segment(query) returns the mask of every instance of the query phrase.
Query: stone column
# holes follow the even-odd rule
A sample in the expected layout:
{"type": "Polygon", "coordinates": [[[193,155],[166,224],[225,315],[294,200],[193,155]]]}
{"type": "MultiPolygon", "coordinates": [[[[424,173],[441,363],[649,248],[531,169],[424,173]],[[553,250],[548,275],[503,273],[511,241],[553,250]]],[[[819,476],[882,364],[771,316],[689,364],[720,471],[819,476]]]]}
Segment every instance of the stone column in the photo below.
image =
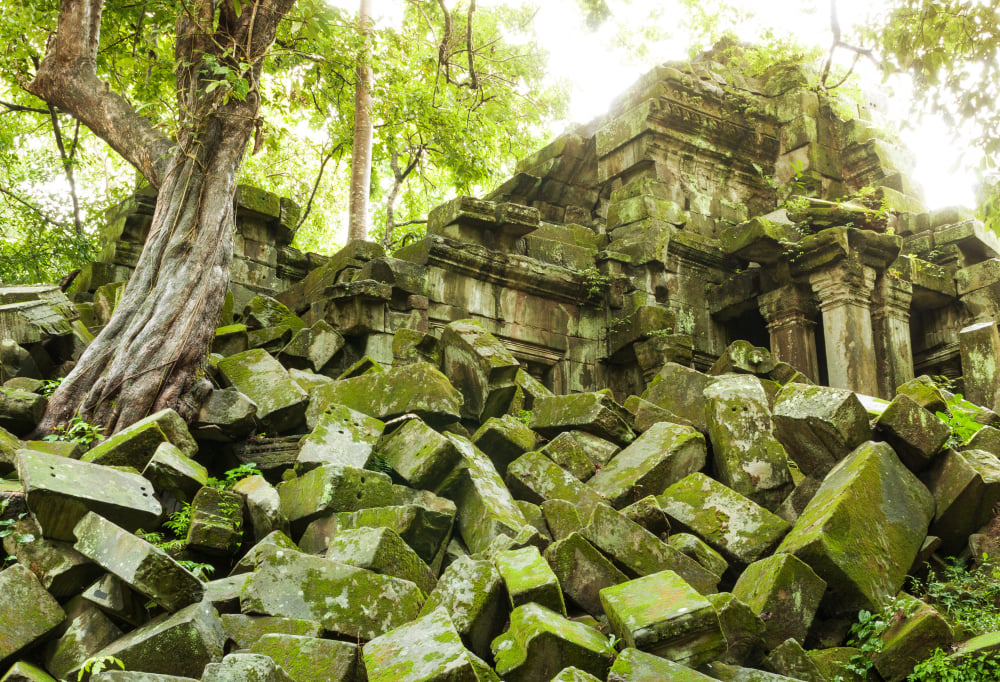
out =
{"type": "Polygon", "coordinates": [[[964,397],[974,403],[996,410],[996,398],[1000,382],[1000,333],[995,321],[974,324],[963,328],[959,334],[959,339],[963,377],[964,397]]]}
{"type": "Polygon", "coordinates": [[[912,346],[909,324],[912,287],[910,282],[884,274],[875,286],[872,319],[876,356],[879,360],[876,367],[879,393],[878,397],[892,399],[898,386],[914,377],[912,346]]]}
{"type": "Polygon", "coordinates": [[[858,263],[843,263],[811,273],[809,280],[811,287],[817,296],[823,322],[829,386],[855,391],[867,395],[877,395],[878,389],[871,312],[871,302],[875,279],[875,269],[858,263]]]}
{"type": "Polygon", "coordinates": [[[764,293],[758,297],[759,309],[766,322],[770,338],[771,353],[775,359],[789,363],[813,381],[818,381],[819,373],[815,333],[815,322],[816,308],[811,292],[803,291],[797,287],[789,285],[764,293]]]}

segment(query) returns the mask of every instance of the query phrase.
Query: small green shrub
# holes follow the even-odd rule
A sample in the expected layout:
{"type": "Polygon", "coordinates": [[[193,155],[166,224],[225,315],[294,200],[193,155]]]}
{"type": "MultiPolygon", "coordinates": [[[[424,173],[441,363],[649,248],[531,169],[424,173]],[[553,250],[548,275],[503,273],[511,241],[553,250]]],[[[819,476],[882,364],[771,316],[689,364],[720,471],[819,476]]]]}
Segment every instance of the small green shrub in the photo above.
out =
{"type": "Polygon", "coordinates": [[[255,462],[248,462],[226,471],[221,478],[208,478],[208,486],[214,488],[222,490],[230,490],[242,479],[255,475],[263,475],[255,462]]]}
{"type": "Polygon", "coordinates": [[[913,673],[907,678],[908,682],[980,682],[991,681],[1000,679],[1000,659],[995,652],[988,652],[957,658],[952,658],[938,647],[930,657],[915,666],[913,673]]]}
{"type": "Polygon", "coordinates": [[[88,448],[93,442],[103,439],[103,427],[98,425],[94,425],[84,421],[79,415],[75,415],[70,421],[69,425],[65,427],[57,427],[54,433],[45,436],[42,440],[49,441],[63,441],[74,442],[82,445],[88,448]]]}
{"type": "Polygon", "coordinates": [[[169,530],[178,538],[186,538],[191,522],[191,504],[185,503],[179,510],[171,514],[168,519],[162,525],[169,530]]]}
{"type": "Polygon", "coordinates": [[[957,639],[1000,630],[1000,567],[989,561],[970,571],[962,559],[952,558],[940,572],[932,573],[925,581],[914,581],[912,587],[914,594],[937,608],[950,623],[957,639]]]}
{"type": "Polygon", "coordinates": [[[123,661],[113,656],[104,656],[99,658],[95,657],[90,658],[85,661],[78,674],[77,680],[83,680],[86,675],[96,675],[108,668],[115,666],[122,670],[126,669],[123,661]]]}

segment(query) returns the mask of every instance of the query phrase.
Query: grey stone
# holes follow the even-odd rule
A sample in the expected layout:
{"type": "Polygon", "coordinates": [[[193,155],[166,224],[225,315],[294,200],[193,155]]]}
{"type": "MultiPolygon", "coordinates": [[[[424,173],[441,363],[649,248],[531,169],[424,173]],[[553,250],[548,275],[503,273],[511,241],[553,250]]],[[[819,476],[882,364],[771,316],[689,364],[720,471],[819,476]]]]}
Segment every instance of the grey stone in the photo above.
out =
{"type": "Polygon", "coordinates": [[[526,547],[521,549],[497,552],[492,558],[504,581],[512,608],[531,602],[536,603],[566,616],[566,609],[559,581],[536,547],[526,547]]]}
{"type": "Polygon", "coordinates": [[[253,349],[219,360],[219,370],[225,381],[249,398],[257,407],[256,417],[268,431],[280,432],[292,429],[302,423],[310,397],[294,382],[280,363],[263,349],[253,349]]]}
{"type": "Polygon", "coordinates": [[[288,535],[289,531],[289,524],[280,507],[280,496],[277,491],[263,476],[254,475],[242,479],[233,486],[233,491],[243,496],[247,514],[253,534],[254,539],[259,542],[276,530],[288,535]]]}
{"type": "Polygon", "coordinates": [[[426,594],[432,591],[437,581],[425,562],[402,539],[394,530],[383,528],[360,528],[341,530],[332,538],[325,556],[329,559],[375,572],[413,582],[426,594]]]}
{"type": "Polygon", "coordinates": [[[519,498],[538,505],[549,499],[561,499],[569,501],[578,506],[582,516],[587,517],[593,509],[604,501],[600,494],[584,484],[539,452],[528,452],[511,463],[507,470],[506,481],[511,494],[519,498]]]}
{"type": "Polygon", "coordinates": [[[615,402],[609,391],[563,395],[541,398],[535,401],[529,426],[533,430],[546,437],[553,437],[566,430],[582,430],[602,438],[624,445],[635,439],[630,423],[630,416],[625,409],[615,402]]]}
{"type": "Polygon", "coordinates": [[[599,595],[603,588],[628,581],[628,577],[577,531],[545,548],[544,556],[558,579],[565,596],[594,617],[600,617],[604,611],[599,595]]]}
{"type": "Polygon", "coordinates": [[[66,614],[55,599],[49,594],[30,570],[21,564],[16,564],[0,571],[0,593],[5,597],[0,602],[0,660],[5,660],[39,640],[60,625],[66,618],[66,614]]]}
{"type": "Polygon", "coordinates": [[[437,491],[461,460],[461,455],[451,441],[419,419],[409,419],[391,434],[383,435],[377,446],[378,450],[397,474],[412,487],[437,491]]]}
{"type": "Polygon", "coordinates": [[[99,650],[124,634],[97,606],[77,595],[66,604],[66,621],[59,627],[57,638],[46,644],[44,658],[45,668],[58,678],[68,678],[71,671],[78,669],[86,660],[99,650]]]}
{"type": "Polygon", "coordinates": [[[0,427],[5,429],[18,436],[23,436],[32,431],[44,412],[47,401],[43,396],[19,389],[0,386],[0,427]]]}
{"type": "Polygon", "coordinates": [[[891,445],[900,459],[910,470],[918,473],[930,466],[933,458],[941,449],[951,434],[950,426],[906,395],[902,394],[896,396],[876,421],[876,427],[886,442],[891,445]]]}
{"type": "Polygon", "coordinates": [[[359,678],[360,660],[360,653],[358,645],[354,643],[314,637],[285,634],[265,634],[250,647],[251,652],[269,656],[297,682],[354,682],[359,678]]]}
{"type": "Polygon", "coordinates": [[[463,395],[462,416],[482,421],[504,414],[517,388],[514,382],[520,364],[501,342],[476,321],[468,319],[449,323],[444,329],[441,336],[441,345],[443,352],[442,369],[463,395]]]}
{"type": "Polygon", "coordinates": [[[257,405],[248,397],[234,388],[213,390],[202,405],[197,418],[192,427],[198,438],[211,441],[230,442],[243,438],[251,434],[256,425],[257,405]]]}
{"type": "Polygon", "coordinates": [[[276,487],[281,501],[281,510],[291,525],[293,532],[300,533],[308,523],[329,512],[352,511],[363,508],[379,506],[386,500],[391,498],[391,480],[385,474],[341,465],[323,465],[276,487]]]}
{"type": "Polygon", "coordinates": [[[337,464],[359,468],[364,468],[369,464],[385,425],[380,421],[346,407],[331,404],[318,419],[311,433],[304,437],[299,444],[300,450],[295,466],[296,472],[300,475],[318,466],[326,464],[337,464]]]}
{"type": "Polygon", "coordinates": [[[226,656],[218,663],[211,663],[205,666],[201,682],[296,682],[288,674],[269,657],[263,654],[243,653],[234,653],[226,656]]]}

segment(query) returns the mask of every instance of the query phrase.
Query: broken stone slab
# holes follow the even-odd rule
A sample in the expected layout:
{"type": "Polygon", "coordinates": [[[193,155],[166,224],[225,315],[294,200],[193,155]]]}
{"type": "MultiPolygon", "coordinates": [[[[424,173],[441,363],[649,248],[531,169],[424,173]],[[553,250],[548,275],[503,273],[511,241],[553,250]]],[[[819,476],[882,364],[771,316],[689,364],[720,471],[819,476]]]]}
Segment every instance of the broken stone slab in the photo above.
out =
{"type": "Polygon", "coordinates": [[[241,574],[232,575],[205,583],[203,600],[211,604],[219,613],[228,614],[239,612],[239,600],[246,581],[249,577],[248,573],[241,574]]]}
{"type": "Polygon", "coordinates": [[[306,328],[305,323],[293,313],[287,306],[271,297],[263,295],[256,295],[243,308],[242,317],[248,329],[259,329],[281,325],[288,325],[297,329],[306,328]]]}
{"type": "Polygon", "coordinates": [[[610,391],[604,391],[554,396],[536,399],[529,424],[531,429],[550,439],[565,430],[581,430],[624,446],[636,438],[631,428],[631,416],[622,406],[615,402],[610,391]]]}
{"type": "Polygon", "coordinates": [[[538,604],[530,603],[519,607],[511,613],[509,629],[493,641],[492,648],[496,662],[495,671],[505,680],[549,680],[570,664],[601,679],[607,677],[615,652],[608,639],[597,630],[584,624],[572,621],[538,604]]]}
{"type": "Polygon", "coordinates": [[[894,617],[881,637],[882,648],[872,654],[872,662],[881,677],[887,682],[899,682],[906,679],[913,671],[916,664],[930,657],[937,648],[946,649],[954,639],[952,631],[947,622],[938,611],[929,605],[902,592],[896,601],[901,605],[897,613],[903,616],[899,618],[894,617]]]}
{"type": "Polygon", "coordinates": [[[138,421],[97,444],[85,454],[81,460],[112,466],[131,466],[141,471],[146,465],[161,442],[171,442],[187,457],[194,457],[198,452],[198,445],[191,435],[183,418],[171,408],[153,414],[138,421]]]}
{"type": "Polygon", "coordinates": [[[292,429],[301,424],[309,404],[309,395],[293,381],[284,367],[264,349],[252,349],[221,359],[218,364],[219,371],[228,386],[232,386],[249,398],[257,407],[256,417],[267,431],[276,433],[292,429]]]}
{"type": "Polygon", "coordinates": [[[995,321],[976,323],[961,329],[958,335],[963,377],[964,397],[975,404],[982,405],[991,409],[996,408],[996,394],[1000,384],[1000,370],[996,359],[1000,350],[1000,332],[995,321]]]}
{"type": "Polygon", "coordinates": [[[581,518],[577,506],[570,501],[559,499],[553,499],[542,502],[540,506],[546,525],[549,530],[551,538],[556,541],[561,540],[569,535],[582,529],[585,524],[581,518]]]}
{"type": "Polygon", "coordinates": [[[439,370],[423,361],[381,372],[367,373],[353,378],[340,380],[316,387],[312,393],[312,401],[306,415],[307,422],[311,427],[318,423],[319,416],[332,404],[342,405],[385,422],[412,412],[432,426],[449,424],[459,420],[463,401],[462,395],[439,370]]]}
{"type": "Polygon", "coordinates": [[[715,591],[719,579],[695,561],[661,540],[642,527],[606,505],[601,505],[595,508],[589,523],[580,533],[633,577],[647,576],[665,570],[673,570],[701,594],[708,594],[715,591]]]}
{"type": "Polygon", "coordinates": [[[540,505],[529,502],[524,500],[516,499],[515,502],[525,517],[529,522],[538,532],[542,541],[545,546],[553,540],[549,531],[540,505]]]}
{"type": "Polygon", "coordinates": [[[783,246],[799,240],[803,237],[795,224],[787,219],[772,220],[765,216],[758,216],[740,224],[731,226],[723,230],[719,237],[721,247],[727,253],[746,260],[771,265],[787,257],[783,246]]]}
{"type": "Polygon", "coordinates": [[[331,361],[344,346],[346,342],[343,336],[324,320],[318,320],[312,327],[295,330],[291,340],[281,348],[276,357],[286,365],[296,366],[302,369],[308,369],[318,372],[324,371],[331,361]]]}
{"type": "Polygon", "coordinates": [[[280,496],[277,491],[263,476],[253,475],[240,480],[233,487],[233,491],[243,497],[245,507],[255,541],[259,542],[276,530],[286,535],[290,532],[288,520],[281,511],[280,496]]]}
{"type": "Polygon", "coordinates": [[[118,622],[125,623],[134,627],[146,623],[150,618],[145,606],[149,599],[137,592],[116,576],[111,573],[107,573],[82,592],[82,597],[95,605],[118,622]]]}
{"type": "Polygon", "coordinates": [[[171,614],[163,614],[123,636],[97,652],[93,657],[100,658],[111,656],[120,659],[127,671],[144,672],[200,679],[205,665],[222,659],[225,640],[225,635],[219,615],[208,602],[198,602],[171,614]]]}
{"type": "Polygon", "coordinates": [[[695,427],[690,421],[644,399],[634,395],[625,400],[624,406],[634,417],[633,429],[638,433],[644,432],[658,422],[668,422],[695,427]]]}
{"type": "Polygon", "coordinates": [[[557,577],[536,547],[527,547],[517,550],[501,551],[494,555],[493,560],[503,579],[510,601],[511,607],[515,608],[526,603],[533,602],[566,616],[566,609],[561,588],[557,577]]]}
{"type": "Polygon", "coordinates": [[[278,484],[277,489],[281,503],[281,511],[288,520],[296,537],[303,531],[308,523],[326,514],[341,511],[352,511],[363,508],[380,506],[386,500],[391,498],[391,480],[387,475],[363,469],[338,465],[323,465],[291,480],[278,484]]]}
{"type": "Polygon", "coordinates": [[[766,376],[774,370],[775,362],[767,348],[757,347],[748,341],[738,340],[730,344],[724,351],[709,370],[709,374],[718,376],[729,373],[744,373],[762,376],[766,376]]]}
{"type": "Polygon", "coordinates": [[[14,470],[16,459],[16,452],[23,447],[24,443],[18,438],[8,431],[0,426],[0,476],[5,476],[9,473],[14,470]]]}
{"type": "Polygon", "coordinates": [[[627,647],[633,647],[689,667],[695,667],[713,660],[726,651],[727,646],[718,617],[711,603],[672,571],[668,570],[602,589],[600,597],[611,628],[627,647]]]}
{"type": "Polygon", "coordinates": [[[799,678],[793,678],[778,674],[757,669],[716,661],[707,664],[701,668],[713,679],[725,682],[795,682],[799,678]]]}
{"type": "Polygon", "coordinates": [[[57,599],[65,599],[78,593],[102,573],[101,569],[80,553],[74,550],[71,543],[45,538],[34,519],[30,515],[15,521],[14,525],[7,528],[13,532],[3,538],[2,546],[9,558],[15,559],[21,564],[30,568],[48,592],[57,599]],[[27,536],[30,541],[23,541],[27,536]]]}
{"type": "Polygon", "coordinates": [[[28,506],[46,537],[71,542],[75,540],[73,529],[77,522],[90,510],[132,532],[142,527],[155,528],[163,509],[155,497],[153,485],[141,476],[97,465],[33,451],[21,450],[18,455],[18,471],[26,496],[28,506]]]}
{"type": "Polygon", "coordinates": [[[747,565],[771,553],[778,545],[791,527],[787,522],[745,497],[703,474],[694,473],[674,484],[656,499],[673,522],[690,530],[731,562],[747,565]]]}
{"type": "Polygon", "coordinates": [[[552,568],[566,597],[594,617],[599,617],[605,613],[599,595],[601,589],[627,581],[628,577],[577,531],[548,546],[544,552],[544,557],[552,568]]]}
{"type": "Polygon", "coordinates": [[[490,457],[501,476],[505,476],[509,464],[516,459],[527,452],[535,450],[539,437],[520,420],[510,415],[506,415],[500,418],[492,417],[485,421],[479,429],[472,435],[471,440],[476,446],[490,457]]]}
{"type": "Polygon", "coordinates": [[[489,458],[465,438],[454,434],[445,434],[462,457],[462,466],[455,479],[442,494],[455,502],[457,509],[456,524],[461,538],[472,553],[484,552],[501,536],[515,541],[522,546],[537,541],[539,533],[528,521],[520,510],[489,458]]]}
{"type": "Polygon", "coordinates": [[[232,324],[223,326],[216,328],[214,337],[212,341],[211,352],[221,356],[226,357],[239,353],[244,352],[249,349],[249,338],[247,326],[243,324],[232,324]]]}
{"type": "Polygon", "coordinates": [[[559,672],[555,677],[551,678],[551,682],[601,682],[598,678],[574,666],[570,666],[559,672]]]}
{"type": "Polygon", "coordinates": [[[685,666],[663,657],[647,653],[636,648],[630,647],[623,650],[617,657],[610,671],[609,679],[624,682],[655,682],[663,680],[669,680],[673,682],[702,682],[714,679],[685,666]]]}
{"type": "Polygon", "coordinates": [[[707,456],[705,438],[694,428],[663,422],[654,425],[616,455],[587,482],[588,486],[606,499],[616,508],[621,508],[633,503],[644,497],[663,493],[668,487],[690,474],[700,470],[705,466],[707,456]]]}
{"type": "Polygon", "coordinates": [[[122,632],[97,606],[77,595],[65,605],[66,620],[55,632],[56,638],[46,644],[44,655],[45,668],[57,678],[69,678],[69,673],[81,667],[84,662],[100,649],[122,636],[122,632]]]}
{"type": "Polygon", "coordinates": [[[796,639],[791,637],[772,649],[765,662],[766,667],[778,674],[783,675],[790,679],[821,682],[825,679],[816,664],[796,639]]]}
{"type": "Polygon", "coordinates": [[[638,524],[661,539],[667,538],[671,531],[669,519],[660,507],[655,496],[649,495],[619,510],[624,516],[638,524]]]}
{"type": "Polygon", "coordinates": [[[402,327],[395,331],[392,344],[393,358],[393,366],[399,366],[424,361],[436,366],[440,366],[442,357],[439,340],[431,334],[408,328],[402,327]]]}
{"type": "Polygon", "coordinates": [[[929,533],[940,538],[942,551],[950,555],[957,554],[965,548],[969,535],[974,533],[992,518],[994,505],[1000,501],[1000,459],[987,451],[970,449],[959,452],[950,449],[937,458],[931,469],[923,473],[921,479],[934,497],[935,510],[929,533]]]}
{"type": "Polygon", "coordinates": [[[0,603],[0,661],[7,659],[31,645],[52,631],[65,621],[67,615],[54,597],[46,591],[38,579],[27,567],[19,563],[0,571],[0,594],[4,595],[0,603]]]}
{"type": "Polygon", "coordinates": [[[461,416],[481,421],[504,414],[513,397],[516,387],[514,380],[520,364],[503,344],[479,323],[471,319],[453,321],[443,328],[440,341],[443,352],[442,370],[453,382],[464,398],[461,416]]]}
{"type": "Polygon", "coordinates": [[[354,643],[308,636],[272,633],[263,635],[250,648],[250,652],[268,656],[283,669],[297,682],[354,682],[358,679],[360,666],[360,653],[358,645],[354,643]]]}
{"type": "Polygon", "coordinates": [[[0,386],[0,427],[18,436],[24,436],[31,432],[43,415],[47,402],[46,398],[38,394],[19,389],[0,386]]]}
{"type": "Polygon", "coordinates": [[[766,623],[744,603],[727,591],[706,596],[719,616],[720,625],[727,642],[727,651],[718,659],[723,663],[754,667],[760,665],[766,652],[763,636],[766,623]]]}
{"type": "Polygon", "coordinates": [[[200,580],[160,549],[93,512],[89,512],[75,525],[74,532],[77,539],[75,549],[169,611],[175,611],[200,600],[204,591],[200,580]]]}
{"type": "Polygon", "coordinates": [[[348,637],[369,639],[415,619],[425,598],[416,585],[411,582],[322,558],[291,551],[279,551],[260,560],[258,568],[247,581],[241,599],[242,613],[281,616],[317,621],[327,631],[348,637]],[[359,609],[358,604],[365,604],[365,609],[359,609]]]}
{"type": "Polygon", "coordinates": [[[679,532],[668,535],[667,542],[673,547],[695,561],[711,574],[720,580],[729,568],[729,564],[723,556],[694,534],[679,532]]]}
{"type": "Polygon", "coordinates": [[[192,431],[199,439],[218,442],[232,442],[250,436],[256,425],[257,405],[249,398],[235,388],[214,389],[201,407],[197,418],[192,426],[192,431]]]}
{"type": "Polygon", "coordinates": [[[585,483],[597,470],[595,464],[584,452],[573,435],[574,432],[563,432],[543,446],[539,451],[580,481],[585,483]]]}
{"type": "Polygon", "coordinates": [[[460,453],[448,439],[418,418],[408,420],[391,433],[382,437],[377,446],[378,450],[397,474],[412,487],[436,491],[449,473],[453,471],[462,459],[460,453]]]}
{"type": "Polygon", "coordinates": [[[773,649],[790,637],[804,642],[826,589],[826,582],[821,578],[806,564],[792,555],[779,553],[750,564],[743,572],[732,589],[733,596],[750,607],[765,623],[763,638],[767,648],[773,649]]]}
{"type": "Polygon", "coordinates": [[[247,552],[235,565],[230,572],[230,576],[248,573],[253,571],[258,563],[266,556],[286,550],[299,551],[298,547],[284,532],[275,530],[254,544],[247,552]]]}
{"type": "Polygon", "coordinates": [[[824,476],[842,459],[862,443],[870,439],[872,434],[868,415],[863,404],[853,392],[842,389],[791,383],[782,388],[775,402],[772,416],[775,435],[802,472],[808,476],[824,476]]]}
{"type": "Polygon", "coordinates": [[[788,467],[788,458],[784,448],[772,433],[773,427],[767,395],[760,380],[756,376],[732,374],[719,377],[706,391],[708,434],[712,447],[712,459],[718,480],[734,490],[770,510],[774,510],[787,496],[794,486],[788,467]]]}
{"type": "Polygon", "coordinates": [[[133,671],[111,670],[109,671],[104,671],[90,678],[90,682],[200,682],[195,678],[173,675],[162,675],[154,673],[137,672],[133,671]]]}
{"type": "Polygon", "coordinates": [[[878,608],[898,591],[925,537],[934,513],[934,498],[885,443],[868,442],[860,446],[832,470],[777,551],[793,554],[810,566],[828,585],[823,602],[824,609],[837,613],[878,608]]]}
{"type": "Polygon", "coordinates": [[[947,401],[939,386],[927,375],[922,375],[902,384],[896,388],[897,395],[905,395],[922,407],[934,414],[948,411],[947,401]]]}
{"type": "Polygon", "coordinates": [[[243,614],[220,614],[227,641],[232,643],[237,649],[249,649],[262,637],[269,634],[291,635],[311,637],[319,637],[323,634],[320,625],[315,621],[273,616],[251,616],[243,614]]]}
{"type": "Polygon", "coordinates": [[[296,473],[300,475],[312,469],[325,464],[336,464],[359,468],[364,468],[369,464],[385,426],[381,421],[346,407],[331,404],[321,415],[311,433],[302,438],[298,457],[295,466],[296,473]]]}
{"type": "Polygon", "coordinates": [[[263,435],[255,435],[247,440],[234,443],[231,450],[233,456],[239,465],[252,464],[271,480],[280,480],[284,470],[293,467],[299,451],[298,443],[301,439],[301,435],[270,437],[263,435]]]}
{"type": "Polygon", "coordinates": [[[911,471],[918,473],[929,467],[934,457],[941,449],[952,433],[949,425],[906,395],[898,394],[876,421],[876,428],[885,441],[891,445],[900,459],[911,471]]]}
{"type": "Polygon", "coordinates": [[[0,682],[56,682],[54,678],[41,668],[25,661],[19,661],[13,664],[0,679],[0,682]]]}
{"type": "Polygon", "coordinates": [[[360,528],[341,530],[332,538],[325,554],[326,558],[382,574],[396,577],[414,583],[426,594],[432,591],[437,581],[424,561],[402,539],[394,530],[384,528],[360,528]]]}
{"type": "Polygon", "coordinates": [[[211,663],[205,666],[201,681],[206,682],[236,682],[246,680],[252,680],[256,682],[297,682],[269,657],[263,654],[243,653],[233,653],[227,655],[218,663],[211,663]]]}
{"type": "Polygon", "coordinates": [[[794,524],[815,494],[822,482],[822,477],[808,476],[801,479],[785,500],[774,510],[775,514],[792,524],[794,524]]]}
{"type": "Polygon", "coordinates": [[[458,632],[452,623],[445,609],[439,608],[415,620],[371,640],[363,648],[363,659],[368,682],[445,682],[449,680],[459,680],[499,682],[499,678],[484,661],[465,648],[458,632]]]}
{"type": "Polygon", "coordinates": [[[500,632],[509,612],[508,600],[504,596],[504,581],[492,561],[473,559],[467,556],[462,556],[453,561],[440,577],[435,588],[428,596],[420,612],[422,618],[437,609],[444,609],[469,649],[481,658],[491,659],[490,644],[500,632]]]}
{"type": "Polygon", "coordinates": [[[603,497],[571,475],[548,458],[536,451],[526,453],[511,463],[507,470],[506,481],[511,494],[520,499],[536,504],[552,499],[563,499],[577,505],[583,517],[588,517],[593,509],[604,502],[603,497]]]}
{"type": "Polygon", "coordinates": [[[169,493],[182,502],[190,502],[202,487],[208,484],[208,471],[204,466],[184,454],[171,442],[163,442],[158,445],[142,472],[142,476],[152,483],[156,491],[161,494],[169,493]]]}
{"type": "Polygon", "coordinates": [[[239,549],[243,540],[243,515],[244,499],[239,493],[205,486],[199,490],[190,505],[190,524],[184,545],[189,549],[213,555],[231,556],[239,549]]]}
{"type": "Polygon", "coordinates": [[[705,390],[714,379],[710,376],[676,363],[668,362],[658,373],[641,396],[645,400],[687,420],[697,429],[703,432],[707,431],[705,390]]]}

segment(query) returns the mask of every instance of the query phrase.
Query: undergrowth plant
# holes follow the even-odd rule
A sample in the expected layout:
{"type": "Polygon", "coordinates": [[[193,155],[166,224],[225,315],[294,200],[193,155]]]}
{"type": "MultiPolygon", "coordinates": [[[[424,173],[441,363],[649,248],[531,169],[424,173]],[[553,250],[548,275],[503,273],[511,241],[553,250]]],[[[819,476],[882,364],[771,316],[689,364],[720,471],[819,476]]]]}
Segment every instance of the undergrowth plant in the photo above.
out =
{"type": "MultiPolygon", "coordinates": [[[[15,518],[0,518],[0,540],[12,535],[14,540],[19,543],[27,543],[35,540],[35,536],[30,533],[16,533],[16,525],[18,521],[26,517],[26,513],[22,512],[15,518]]],[[[0,517],[4,516],[11,500],[7,497],[0,499],[0,517]]],[[[9,562],[15,561],[14,556],[6,556],[0,564],[0,569],[9,562]]]]}
{"type": "Polygon", "coordinates": [[[77,415],[72,418],[67,426],[63,427],[56,427],[54,433],[44,436],[43,440],[48,441],[62,441],[73,442],[88,447],[93,443],[103,438],[103,426],[95,425],[86,422],[81,416],[77,415]]]}
{"type": "Polygon", "coordinates": [[[1000,567],[984,555],[984,562],[974,569],[968,569],[962,559],[951,558],[940,571],[931,574],[925,581],[912,581],[911,588],[914,594],[935,607],[950,624],[956,637],[960,639],[993,631],[1000,631],[1000,567]]]}

